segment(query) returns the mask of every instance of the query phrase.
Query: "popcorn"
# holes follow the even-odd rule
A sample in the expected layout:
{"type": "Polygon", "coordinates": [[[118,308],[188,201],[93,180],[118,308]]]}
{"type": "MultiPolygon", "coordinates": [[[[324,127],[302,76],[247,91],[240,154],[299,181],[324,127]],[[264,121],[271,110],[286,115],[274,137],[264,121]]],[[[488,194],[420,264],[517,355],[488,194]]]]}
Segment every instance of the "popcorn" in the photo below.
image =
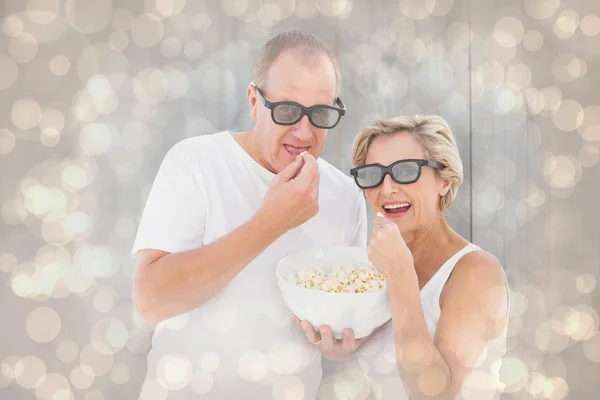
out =
{"type": "Polygon", "coordinates": [[[286,281],[301,287],[327,292],[342,293],[360,293],[378,291],[386,288],[386,283],[384,275],[379,272],[373,267],[347,267],[339,266],[327,275],[320,267],[313,270],[300,270],[295,274],[291,274],[286,277],[286,281]]]}

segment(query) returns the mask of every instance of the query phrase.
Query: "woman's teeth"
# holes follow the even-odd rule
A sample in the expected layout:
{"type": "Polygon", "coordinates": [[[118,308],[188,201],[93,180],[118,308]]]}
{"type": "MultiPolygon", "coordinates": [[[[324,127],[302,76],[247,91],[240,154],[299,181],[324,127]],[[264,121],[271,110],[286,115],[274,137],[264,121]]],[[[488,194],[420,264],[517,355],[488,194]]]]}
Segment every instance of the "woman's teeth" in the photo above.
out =
{"type": "Polygon", "coordinates": [[[400,211],[407,210],[411,205],[410,203],[404,202],[405,203],[400,203],[382,206],[387,211],[400,211]]]}

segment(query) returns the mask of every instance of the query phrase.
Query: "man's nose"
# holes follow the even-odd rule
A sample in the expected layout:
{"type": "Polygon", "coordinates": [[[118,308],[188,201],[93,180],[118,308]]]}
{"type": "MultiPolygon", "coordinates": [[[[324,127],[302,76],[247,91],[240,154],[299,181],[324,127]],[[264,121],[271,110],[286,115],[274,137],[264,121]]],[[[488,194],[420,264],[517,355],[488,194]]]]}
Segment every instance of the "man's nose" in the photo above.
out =
{"type": "Polygon", "coordinates": [[[293,126],[292,132],[294,136],[300,140],[305,141],[309,141],[312,136],[312,126],[307,115],[304,115],[300,121],[293,126]]]}

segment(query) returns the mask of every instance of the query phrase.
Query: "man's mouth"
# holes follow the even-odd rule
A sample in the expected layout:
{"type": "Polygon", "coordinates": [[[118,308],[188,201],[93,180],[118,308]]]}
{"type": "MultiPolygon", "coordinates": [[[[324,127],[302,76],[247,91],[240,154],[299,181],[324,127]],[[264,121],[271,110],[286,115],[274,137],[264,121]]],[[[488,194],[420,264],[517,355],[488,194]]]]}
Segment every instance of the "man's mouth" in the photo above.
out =
{"type": "Polygon", "coordinates": [[[308,151],[310,147],[298,147],[286,144],[283,145],[287,152],[294,156],[296,156],[301,153],[305,151],[308,151]]]}

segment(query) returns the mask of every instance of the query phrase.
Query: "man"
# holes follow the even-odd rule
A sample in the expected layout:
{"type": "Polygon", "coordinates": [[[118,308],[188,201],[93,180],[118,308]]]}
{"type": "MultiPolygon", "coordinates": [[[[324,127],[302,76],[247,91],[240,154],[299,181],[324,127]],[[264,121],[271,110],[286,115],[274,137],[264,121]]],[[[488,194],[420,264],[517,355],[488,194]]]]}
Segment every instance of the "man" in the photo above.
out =
{"type": "Polygon", "coordinates": [[[134,287],[135,310],[148,324],[158,324],[148,359],[148,373],[140,399],[250,399],[315,398],[321,378],[320,349],[310,344],[294,325],[277,287],[275,268],[281,258],[291,252],[312,246],[329,245],[366,246],[367,225],[364,198],[351,179],[319,157],[329,130],[336,125],[346,111],[338,96],[340,85],[339,68],[330,48],[311,35],[297,30],[278,35],[267,43],[258,59],[253,79],[247,91],[251,115],[256,125],[249,131],[240,133],[222,132],[182,140],[169,150],[161,165],[144,209],[133,250],[138,259],[134,287]]]}

